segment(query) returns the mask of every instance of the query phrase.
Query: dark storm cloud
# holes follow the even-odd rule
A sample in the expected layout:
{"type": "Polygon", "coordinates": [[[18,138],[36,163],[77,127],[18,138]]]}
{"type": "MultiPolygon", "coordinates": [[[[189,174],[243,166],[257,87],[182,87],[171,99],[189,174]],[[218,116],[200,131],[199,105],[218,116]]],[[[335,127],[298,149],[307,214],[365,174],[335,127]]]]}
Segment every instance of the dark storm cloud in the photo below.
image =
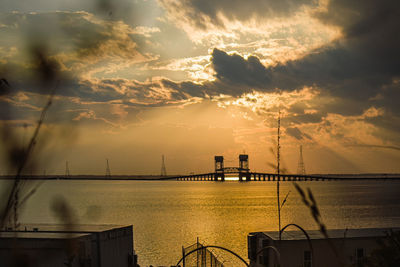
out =
{"type": "Polygon", "coordinates": [[[197,27],[203,29],[207,28],[209,22],[214,25],[224,26],[219,16],[221,15],[230,20],[234,20],[245,21],[254,18],[269,18],[282,17],[291,15],[305,5],[315,5],[317,1],[311,0],[284,0],[280,1],[268,0],[251,0],[247,1],[237,0],[220,0],[216,1],[212,0],[186,0],[182,1],[168,0],[160,0],[160,1],[170,14],[184,14],[185,19],[186,19],[197,27]]]}
{"type": "Polygon", "coordinates": [[[269,72],[257,57],[251,56],[247,58],[247,60],[237,54],[229,55],[223,51],[214,48],[212,55],[212,66],[215,71],[215,75],[217,79],[223,82],[236,86],[244,87],[263,88],[267,84],[271,83],[271,76],[269,72]]]}
{"type": "MultiPolygon", "coordinates": [[[[333,43],[314,51],[302,58],[267,68],[255,57],[244,58],[236,54],[230,55],[215,48],[212,55],[212,63],[217,80],[221,82],[237,88],[239,94],[252,88],[264,91],[271,91],[277,88],[288,91],[301,88],[305,86],[317,86],[329,95],[348,101],[350,106],[335,111],[339,113],[348,113],[359,114],[370,104],[369,100],[382,92],[382,88],[391,84],[396,77],[400,77],[400,36],[398,32],[400,25],[400,1],[363,1],[331,1],[326,12],[316,14],[318,18],[325,23],[343,28],[344,37],[333,43]],[[353,101],[357,105],[351,106],[353,101]]],[[[396,106],[387,103],[392,109],[396,106]]]]}

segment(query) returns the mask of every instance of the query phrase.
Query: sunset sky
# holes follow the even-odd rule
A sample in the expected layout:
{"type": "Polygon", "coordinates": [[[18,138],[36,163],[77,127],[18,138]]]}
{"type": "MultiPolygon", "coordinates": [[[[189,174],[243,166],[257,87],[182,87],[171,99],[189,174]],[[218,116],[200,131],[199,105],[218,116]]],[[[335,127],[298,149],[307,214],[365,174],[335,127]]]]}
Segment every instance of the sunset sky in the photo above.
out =
{"type": "MultiPolygon", "coordinates": [[[[14,138],[24,144],[28,142],[50,90],[55,89],[55,97],[35,148],[35,160],[40,162],[32,172],[63,173],[68,160],[71,174],[105,174],[105,158],[109,159],[111,172],[117,174],[160,174],[161,154],[165,154],[167,174],[213,171],[213,155],[224,155],[227,165],[237,166],[238,153],[249,153],[251,169],[257,171],[273,171],[278,112],[281,111],[283,167],[290,173],[296,173],[300,146],[302,144],[306,173],[400,172],[400,1],[368,0],[286,0],[282,1],[264,0],[100,0],[96,1],[30,0],[1,0],[0,5],[0,73],[0,121],[13,129],[14,138]],[[38,81],[38,59],[31,54],[39,48],[59,77],[44,84],[38,81]]],[[[3,152],[1,174],[8,170],[3,152]]]]}

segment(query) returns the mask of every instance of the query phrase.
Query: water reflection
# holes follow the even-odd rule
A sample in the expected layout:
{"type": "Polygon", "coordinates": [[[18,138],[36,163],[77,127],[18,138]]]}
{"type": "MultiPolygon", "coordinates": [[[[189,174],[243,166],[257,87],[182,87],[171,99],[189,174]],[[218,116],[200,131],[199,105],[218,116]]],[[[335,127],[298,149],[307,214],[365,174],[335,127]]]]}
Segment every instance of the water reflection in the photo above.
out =
{"type": "MultiPolygon", "coordinates": [[[[21,222],[40,223],[52,223],[56,222],[51,213],[50,208],[51,199],[56,195],[62,195],[74,209],[80,224],[133,224],[134,230],[135,248],[139,256],[140,266],[155,265],[172,265],[181,257],[181,247],[195,243],[197,236],[204,244],[225,246],[239,253],[242,257],[247,258],[247,233],[256,231],[277,230],[276,187],[274,182],[245,182],[229,181],[225,182],[175,181],[156,182],[135,181],[47,181],[26,205],[21,214],[21,222]]],[[[328,228],[377,227],[388,227],[400,225],[400,198],[399,194],[400,182],[350,182],[300,182],[301,187],[311,187],[320,208],[323,219],[328,228]]],[[[281,182],[281,194],[285,196],[288,191],[292,191],[282,211],[282,224],[297,223],[307,229],[317,229],[308,209],[304,207],[291,182],[281,182]]],[[[232,266],[241,266],[235,262],[232,266]]],[[[226,254],[225,260],[231,259],[226,254]]]]}

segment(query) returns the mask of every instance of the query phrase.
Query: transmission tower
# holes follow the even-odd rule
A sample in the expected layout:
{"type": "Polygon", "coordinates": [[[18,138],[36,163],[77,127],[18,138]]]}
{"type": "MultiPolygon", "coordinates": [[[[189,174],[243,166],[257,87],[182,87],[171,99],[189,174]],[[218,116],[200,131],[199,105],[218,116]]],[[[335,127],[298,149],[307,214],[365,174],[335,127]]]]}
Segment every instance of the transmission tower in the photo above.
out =
{"type": "Polygon", "coordinates": [[[65,178],[66,177],[70,177],[70,174],[69,165],[68,161],[66,161],[65,178]]]}
{"type": "Polygon", "coordinates": [[[300,145],[299,155],[299,159],[298,164],[297,174],[305,175],[306,174],[305,169],[303,158],[302,147],[302,145],[300,145]]]}
{"type": "Polygon", "coordinates": [[[107,158],[106,161],[106,172],[105,176],[107,177],[111,177],[111,173],[109,164],[109,160],[107,158]]]}
{"type": "Polygon", "coordinates": [[[164,155],[162,155],[162,161],[161,172],[161,176],[165,176],[167,175],[165,163],[164,155]]]}

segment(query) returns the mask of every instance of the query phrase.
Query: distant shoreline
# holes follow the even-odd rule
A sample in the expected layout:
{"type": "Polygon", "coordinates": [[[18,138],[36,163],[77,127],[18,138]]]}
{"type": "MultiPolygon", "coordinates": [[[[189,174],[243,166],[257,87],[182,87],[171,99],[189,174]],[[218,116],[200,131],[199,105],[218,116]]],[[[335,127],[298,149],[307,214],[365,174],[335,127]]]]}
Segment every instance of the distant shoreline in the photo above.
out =
{"type": "MultiPolygon", "coordinates": [[[[177,177],[182,177],[188,175],[169,175],[165,176],[157,175],[113,175],[109,176],[101,175],[71,175],[67,176],[63,175],[25,175],[20,177],[20,179],[25,180],[95,180],[105,180],[109,181],[116,180],[126,180],[149,181],[176,180],[177,177]]],[[[312,177],[321,177],[330,179],[343,181],[348,180],[400,180],[400,174],[394,173],[366,173],[364,174],[312,174],[306,175],[312,177]]],[[[15,179],[15,176],[9,175],[0,175],[0,180],[10,180],[15,179]]]]}
{"type": "MultiPolygon", "coordinates": [[[[177,177],[176,175],[172,176],[148,175],[114,175],[110,176],[100,175],[72,175],[68,176],[60,175],[45,175],[47,176],[39,175],[31,175],[27,176],[21,176],[20,179],[25,180],[159,180],[169,180],[174,179],[177,177]]],[[[0,180],[8,180],[15,179],[15,176],[9,176],[0,176],[0,180]]]]}

